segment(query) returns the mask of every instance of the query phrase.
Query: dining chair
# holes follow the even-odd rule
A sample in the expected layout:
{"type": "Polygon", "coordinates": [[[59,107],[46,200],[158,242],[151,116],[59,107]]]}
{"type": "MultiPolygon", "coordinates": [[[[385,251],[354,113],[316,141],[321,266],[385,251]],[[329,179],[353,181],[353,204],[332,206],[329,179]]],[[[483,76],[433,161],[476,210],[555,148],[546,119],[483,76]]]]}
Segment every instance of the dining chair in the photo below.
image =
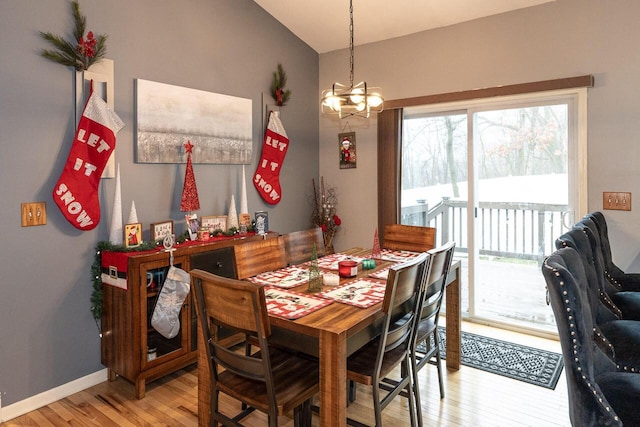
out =
{"type": "Polygon", "coordinates": [[[245,279],[267,271],[277,270],[286,267],[284,240],[282,236],[258,240],[248,241],[242,244],[234,246],[235,259],[238,279],[245,279]]]}
{"type": "Polygon", "coordinates": [[[292,265],[299,264],[310,260],[313,253],[313,246],[315,243],[317,257],[323,257],[326,253],[322,229],[319,227],[291,232],[283,235],[284,244],[287,264],[292,265]]]}
{"type": "Polygon", "coordinates": [[[569,415],[572,426],[640,426],[640,413],[637,409],[637,403],[640,399],[640,377],[637,373],[617,372],[616,367],[594,342],[593,332],[596,327],[593,322],[593,316],[586,292],[587,280],[581,257],[574,248],[568,247],[557,250],[546,258],[542,266],[542,272],[546,282],[550,301],[558,329],[565,369],[568,393],[569,415]]]}
{"type": "Polygon", "coordinates": [[[604,265],[604,272],[607,279],[615,289],[617,291],[640,291],[640,274],[636,273],[626,273],[613,262],[607,223],[604,215],[600,212],[595,211],[585,215],[583,219],[590,219],[594,224],[593,231],[598,235],[599,241],[599,249],[603,259],[604,265]]]}
{"type": "Polygon", "coordinates": [[[598,264],[588,237],[589,229],[575,227],[557,238],[556,247],[561,248],[570,248],[576,251],[580,259],[584,272],[585,280],[579,283],[585,287],[584,292],[590,305],[589,313],[593,316],[592,321],[595,327],[595,333],[594,340],[609,357],[616,363],[618,370],[640,373],[640,321],[619,319],[619,309],[612,310],[602,295],[602,277],[598,273],[598,264]]]}
{"type": "Polygon", "coordinates": [[[432,227],[397,224],[387,224],[384,228],[383,239],[381,247],[386,249],[411,251],[416,252],[425,252],[436,247],[436,229],[432,227]]]}
{"type": "Polygon", "coordinates": [[[444,398],[444,390],[440,351],[440,341],[438,331],[438,323],[441,305],[445,291],[445,286],[455,248],[455,242],[451,241],[427,252],[430,256],[429,266],[426,270],[421,292],[421,300],[419,310],[420,316],[417,320],[411,347],[411,353],[412,371],[416,387],[418,391],[416,401],[418,421],[418,425],[422,427],[422,417],[419,388],[418,373],[426,364],[434,364],[437,368],[440,396],[444,398]]]}
{"type": "MultiPolygon", "coordinates": [[[[351,389],[353,382],[372,387],[373,406],[376,426],[382,426],[382,410],[397,396],[404,390],[408,397],[411,422],[411,427],[416,425],[415,405],[417,392],[411,372],[411,364],[410,351],[414,325],[417,318],[420,299],[416,297],[419,293],[429,256],[425,252],[412,260],[402,264],[392,266],[389,270],[381,311],[383,315],[382,330],[381,334],[348,357],[347,362],[347,378],[351,389]],[[392,379],[390,375],[397,366],[401,368],[395,371],[392,379]]],[[[362,425],[348,418],[347,423],[351,425],[362,425]]]]}
{"type": "Polygon", "coordinates": [[[627,290],[620,288],[618,283],[612,283],[606,267],[601,244],[601,237],[595,222],[587,215],[573,227],[578,228],[582,230],[587,237],[591,247],[590,255],[592,256],[594,267],[597,273],[600,286],[601,301],[621,319],[630,320],[640,320],[640,292],[633,290],[627,290]]]}
{"type": "Polygon", "coordinates": [[[211,425],[217,426],[219,422],[225,425],[240,426],[239,421],[255,410],[267,413],[269,426],[277,426],[278,417],[293,412],[295,426],[311,426],[311,399],[319,390],[319,370],[318,363],[307,358],[302,358],[293,353],[269,346],[271,328],[266,306],[264,287],[249,282],[226,278],[197,269],[190,272],[192,283],[194,287],[198,318],[204,338],[207,360],[209,364],[211,425]],[[234,328],[257,338],[258,352],[248,355],[218,340],[217,332],[221,326],[234,328]],[[241,410],[234,416],[225,415],[220,411],[219,396],[221,392],[243,403],[241,410]]]}

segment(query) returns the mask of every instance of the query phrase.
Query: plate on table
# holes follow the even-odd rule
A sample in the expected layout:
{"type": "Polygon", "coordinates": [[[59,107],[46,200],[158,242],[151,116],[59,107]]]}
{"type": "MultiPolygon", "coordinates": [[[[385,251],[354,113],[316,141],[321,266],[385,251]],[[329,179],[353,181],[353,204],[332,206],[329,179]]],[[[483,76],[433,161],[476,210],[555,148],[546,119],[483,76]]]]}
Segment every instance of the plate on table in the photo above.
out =
{"type": "Polygon", "coordinates": [[[381,248],[380,255],[375,258],[377,258],[385,261],[398,262],[403,262],[408,261],[420,255],[420,252],[416,252],[400,250],[382,249],[381,248]]]}
{"type": "MultiPolygon", "coordinates": [[[[348,261],[346,260],[354,261],[360,264],[364,258],[345,254],[341,253],[336,253],[328,255],[318,258],[318,267],[323,269],[339,271],[338,263],[341,261],[348,261]]],[[[305,263],[305,265],[309,265],[310,261],[305,263]]]]}
{"type": "Polygon", "coordinates": [[[307,267],[291,266],[278,270],[266,272],[246,279],[254,283],[273,286],[276,286],[282,288],[291,288],[308,282],[309,276],[309,271],[307,267]]]}
{"type": "Polygon", "coordinates": [[[348,282],[330,291],[322,292],[317,295],[339,302],[356,306],[362,308],[366,308],[381,302],[384,298],[386,286],[386,282],[382,282],[364,278],[348,282]]]}
{"type": "Polygon", "coordinates": [[[265,297],[267,305],[267,310],[269,314],[288,319],[297,319],[326,306],[332,303],[333,301],[288,290],[284,290],[276,287],[267,286],[265,289],[265,297]]]}

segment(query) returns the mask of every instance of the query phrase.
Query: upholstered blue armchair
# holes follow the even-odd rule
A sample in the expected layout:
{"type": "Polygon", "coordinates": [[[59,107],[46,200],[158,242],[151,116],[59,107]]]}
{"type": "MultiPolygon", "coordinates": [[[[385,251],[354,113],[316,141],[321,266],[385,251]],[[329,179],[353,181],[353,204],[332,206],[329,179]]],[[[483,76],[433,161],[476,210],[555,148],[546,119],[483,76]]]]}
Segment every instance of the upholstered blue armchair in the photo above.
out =
{"type": "Polygon", "coordinates": [[[559,237],[555,243],[558,248],[569,247],[576,250],[581,263],[585,281],[581,283],[589,304],[595,331],[594,339],[596,343],[616,364],[619,371],[640,372],[640,321],[632,320],[623,320],[619,318],[620,311],[608,299],[602,287],[603,278],[599,265],[588,236],[590,230],[577,226],[571,230],[559,237]]]}
{"type": "Polygon", "coordinates": [[[574,427],[601,426],[640,426],[640,412],[637,405],[640,400],[640,375],[631,373],[619,372],[611,361],[593,341],[593,317],[587,294],[587,279],[581,257],[575,249],[567,247],[556,251],[544,261],[542,271],[546,281],[551,304],[557,324],[562,350],[568,389],[569,410],[571,423],[574,427]]]}
{"type": "Polygon", "coordinates": [[[606,223],[603,216],[599,212],[595,212],[584,217],[576,226],[584,228],[593,249],[596,267],[599,275],[603,281],[604,289],[612,303],[620,310],[619,314],[621,318],[629,320],[640,320],[640,291],[634,289],[640,286],[640,275],[624,273],[611,261],[611,254],[607,233],[606,223]],[[600,218],[599,221],[604,225],[598,226],[594,218],[600,218]],[[610,271],[617,271],[622,273],[615,273],[615,278],[610,271]]]}
{"type": "Polygon", "coordinates": [[[595,223],[600,242],[600,249],[602,253],[604,264],[605,274],[609,281],[620,291],[640,291],[640,274],[634,273],[626,273],[615,264],[612,259],[612,253],[608,233],[608,226],[604,215],[600,212],[593,212],[586,215],[585,218],[590,219],[595,223]]]}

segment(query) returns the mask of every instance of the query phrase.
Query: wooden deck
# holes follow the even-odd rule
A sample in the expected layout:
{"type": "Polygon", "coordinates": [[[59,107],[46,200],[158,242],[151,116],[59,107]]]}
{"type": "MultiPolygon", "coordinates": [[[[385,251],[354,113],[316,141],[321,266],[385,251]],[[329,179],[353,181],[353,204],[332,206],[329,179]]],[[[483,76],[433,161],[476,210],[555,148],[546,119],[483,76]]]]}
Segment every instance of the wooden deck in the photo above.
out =
{"type": "MultiPolygon", "coordinates": [[[[496,322],[526,329],[536,329],[549,334],[557,334],[555,321],[551,307],[546,304],[546,291],[544,279],[537,263],[533,261],[511,260],[495,258],[489,259],[483,257],[479,263],[480,280],[476,285],[476,303],[477,307],[475,315],[484,322],[489,319],[496,322]]],[[[462,285],[461,292],[463,317],[469,317],[468,259],[455,257],[462,260],[462,285]]]]}

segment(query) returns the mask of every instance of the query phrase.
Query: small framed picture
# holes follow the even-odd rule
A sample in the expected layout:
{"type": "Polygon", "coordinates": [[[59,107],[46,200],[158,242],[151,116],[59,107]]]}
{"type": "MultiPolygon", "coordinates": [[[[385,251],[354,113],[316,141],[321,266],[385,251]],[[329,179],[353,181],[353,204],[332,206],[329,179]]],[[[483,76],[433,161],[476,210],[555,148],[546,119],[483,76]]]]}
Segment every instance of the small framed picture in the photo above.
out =
{"type": "Polygon", "coordinates": [[[227,216],[202,216],[202,226],[208,228],[212,234],[214,232],[217,230],[221,230],[223,232],[227,232],[227,216]]]}
{"type": "Polygon", "coordinates": [[[340,169],[356,168],[356,136],[355,132],[349,132],[345,133],[338,133],[339,145],[339,165],[340,169]]]}
{"type": "Polygon", "coordinates": [[[125,247],[134,247],[139,246],[142,242],[142,223],[131,223],[125,225],[124,230],[124,235],[125,247]]]}
{"type": "Polygon", "coordinates": [[[256,211],[255,214],[256,230],[257,234],[263,235],[266,234],[269,230],[268,216],[268,212],[264,211],[256,211]]]}
{"type": "Polygon", "coordinates": [[[190,238],[190,240],[197,240],[197,233],[199,226],[199,224],[197,214],[190,214],[192,215],[187,214],[186,216],[185,214],[185,219],[190,238]]]}
{"type": "Polygon", "coordinates": [[[173,220],[168,220],[156,223],[150,224],[150,240],[155,241],[163,239],[167,234],[174,234],[174,225],[173,220]]]}

